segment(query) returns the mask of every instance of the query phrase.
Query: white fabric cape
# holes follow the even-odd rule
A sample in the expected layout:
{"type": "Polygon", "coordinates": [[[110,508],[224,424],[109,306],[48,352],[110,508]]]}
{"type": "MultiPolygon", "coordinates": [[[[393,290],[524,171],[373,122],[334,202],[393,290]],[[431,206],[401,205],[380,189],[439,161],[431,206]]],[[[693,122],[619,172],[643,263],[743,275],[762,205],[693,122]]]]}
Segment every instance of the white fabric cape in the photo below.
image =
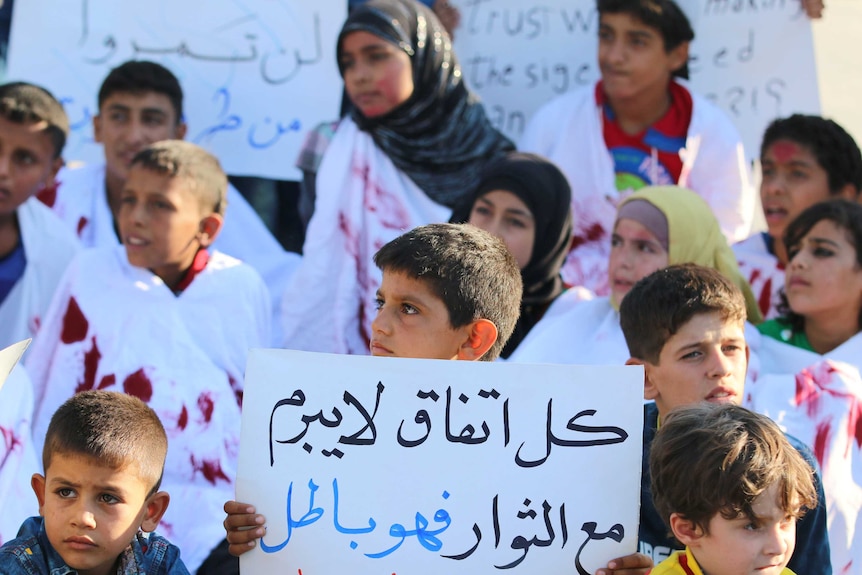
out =
{"type": "Polygon", "coordinates": [[[780,293],[784,285],[785,271],[775,256],[768,251],[762,234],[758,233],[732,246],[741,274],[747,279],[765,320],[779,317],[778,306],[781,302],[780,293]]]}
{"type": "Polygon", "coordinates": [[[261,278],[252,268],[224,254],[213,252],[208,263],[183,293],[176,297],[162,280],[147,270],[129,265],[123,246],[84,250],[70,265],[25,363],[32,377],[35,395],[34,436],[43,441],[50,418],[59,405],[77,392],[87,389],[121,390],[144,399],[157,412],[168,434],[169,447],[162,488],[171,494],[171,504],[158,530],[181,548],[183,560],[192,573],[225,536],[223,502],[233,498],[240,433],[240,397],[248,349],[266,346],[270,340],[269,325],[271,314],[269,296],[261,278]]]}
{"type": "Polygon", "coordinates": [[[29,377],[22,366],[17,365],[12,371],[0,391],[0,510],[0,545],[16,537],[19,528],[26,518],[39,514],[37,500],[30,486],[30,477],[41,469],[34,446],[31,434],[31,416],[33,409],[33,394],[29,377]]]}
{"type": "MultiPolygon", "coordinates": [[[[616,189],[613,159],[605,144],[602,128],[602,110],[595,102],[595,84],[562,95],[543,106],[530,121],[519,144],[519,150],[536,153],[554,161],[566,175],[572,187],[572,208],[576,248],[571,251],[561,273],[567,284],[584,286],[600,295],[608,295],[607,265],[610,248],[610,238],[618,204],[627,194],[616,189]]],[[[756,196],[751,185],[741,138],[725,113],[703,97],[690,90],[693,102],[693,109],[685,149],[680,152],[684,167],[678,185],[692,189],[705,199],[712,208],[728,241],[732,243],[749,236],[754,214],[756,196]]]]}
{"type": "Polygon", "coordinates": [[[630,356],[619,322],[619,314],[612,306],[608,297],[592,298],[588,291],[574,288],[565,292],[556,299],[539,322],[535,325],[509,358],[509,362],[596,365],[623,365],[630,356]]]}
{"type": "Polygon", "coordinates": [[[375,297],[382,275],[373,262],[373,256],[380,247],[408,230],[423,224],[448,221],[452,210],[434,202],[377,147],[369,134],[361,131],[351,119],[345,118],[341,122],[323,157],[316,180],[317,195],[314,213],[310,221],[303,250],[303,260],[286,291],[282,309],[286,348],[321,352],[367,354],[371,320],[376,316],[375,297]]]}
{"type": "MultiPolygon", "coordinates": [[[[261,275],[270,291],[275,320],[279,317],[278,310],[282,294],[301,259],[300,255],[284,250],[241,194],[230,184],[227,193],[227,205],[223,227],[211,248],[250,264],[261,275]]],[[[63,221],[68,228],[77,233],[83,247],[105,247],[117,245],[119,241],[114,230],[113,216],[107,201],[105,183],[105,164],[97,163],[62,169],[57,178],[59,185],[51,208],[63,221]]],[[[282,337],[277,333],[273,333],[273,343],[280,343],[282,337]]]]}
{"type": "Polygon", "coordinates": [[[810,447],[820,465],[826,499],[827,521],[833,570],[835,574],[858,573],[862,565],[862,452],[862,379],[859,368],[862,351],[862,334],[857,334],[839,347],[824,355],[801,349],[764,336],[753,336],[749,342],[758,361],[750,367],[746,393],[746,406],[771,418],[786,431],[810,447]]]}
{"type": "Polygon", "coordinates": [[[51,301],[53,295],[67,267],[79,249],[79,245],[74,235],[66,230],[55,215],[35,198],[30,198],[16,209],[26,260],[25,271],[0,306],[0,349],[17,342],[34,336],[51,301]]]}

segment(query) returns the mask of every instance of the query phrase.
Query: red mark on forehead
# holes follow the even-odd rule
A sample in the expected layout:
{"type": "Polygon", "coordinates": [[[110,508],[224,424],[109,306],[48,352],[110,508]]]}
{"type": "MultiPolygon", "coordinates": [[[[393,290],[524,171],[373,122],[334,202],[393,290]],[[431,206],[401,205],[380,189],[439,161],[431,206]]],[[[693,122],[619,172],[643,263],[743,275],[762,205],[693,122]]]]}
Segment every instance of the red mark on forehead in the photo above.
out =
{"type": "Polygon", "coordinates": [[[800,146],[794,142],[785,140],[779,140],[771,145],[770,148],[772,154],[778,162],[785,163],[789,162],[792,158],[800,152],[800,146]]]}

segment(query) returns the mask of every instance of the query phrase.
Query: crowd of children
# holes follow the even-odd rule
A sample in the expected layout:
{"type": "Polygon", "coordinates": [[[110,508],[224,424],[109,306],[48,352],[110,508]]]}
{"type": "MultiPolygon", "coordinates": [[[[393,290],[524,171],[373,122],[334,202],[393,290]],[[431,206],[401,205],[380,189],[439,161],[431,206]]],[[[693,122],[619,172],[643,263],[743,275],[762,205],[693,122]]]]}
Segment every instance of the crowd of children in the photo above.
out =
{"type": "MultiPolygon", "coordinates": [[[[774,120],[762,139],[760,197],[767,230],[752,230],[757,204],[739,137],[728,117],[685,83],[692,27],[674,0],[597,0],[600,82],[550,101],[535,115],[517,148],[493,127],[462,77],[447,29],[456,31],[460,15],[444,1],[372,0],[355,3],[335,42],[348,108],[343,119],[311,130],[296,164],[302,172],[300,207],[306,226],[302,257],[285,251],[234,188],[213,155],[184,140],[183,95],[178,79],[161,64],[131,60],[111,70],[98,92],[93,134],[104,147],[104,163],[64,167],[63,150],[70,123],[60,103],[48,91],[23,81],[0,86],[0,348],[29,337],[35,340],[0,392],[0,573],[237,574],[238,556],[256,546],[267,522],[251,505],[234,500],[245,364],[249,349],[263,347],[407,358],[643,366],[644,420],[638,553],[613,559],[597,575],[688,573],[847,574],[862,570],[862,377],[856,348],[862,335],[862,152],[849,134],[832,120],[798,114],[774,120]]],[[[808,14],[819,17],[822,2],[807,0],[808,14]]]]}

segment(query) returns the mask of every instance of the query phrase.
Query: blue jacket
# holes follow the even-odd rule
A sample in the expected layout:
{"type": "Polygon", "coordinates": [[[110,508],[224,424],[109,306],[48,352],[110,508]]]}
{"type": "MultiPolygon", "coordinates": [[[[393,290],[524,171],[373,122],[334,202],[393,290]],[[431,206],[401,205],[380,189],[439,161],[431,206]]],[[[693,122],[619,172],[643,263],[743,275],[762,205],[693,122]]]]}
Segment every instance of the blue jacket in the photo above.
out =
{"type": "MultiPolygon", "coordinates": [[[[55,549],[50,544],[45,531],[42,517],[31,517],[23,523],[17,537],[0,547],[0,573],[6,575],[76,575],[76,571],[67,565],[55,549]]],[[[147,536],[139,533],[130,546],[125,549],[116,575],[190,575],[179,556],[180,550],[164,538],[154,533],[147,536]]]]}
{"type": "MultiPolygon", "coordinates": [[[[827,535],[826,512],[824,505],[825,500],[818,467],[812,453],[804,444],[794,437],[787,435],[789,441],[815,470],[815,487],[817,492],[818,504],[816,508],[807,512],[797,525],[796,544],[795,550],[787,567],[797,574],[816,575],[831,575],[830,549],[827,535]]],[[[639,536],[639,552],[651,557],[656,565],[674,552],[683,548],[671,535],[653,504],[650,485],[649,461],[651,446],[658,427],[658,410],[653,402],[644,406],[643,450],[639,536]]]]}

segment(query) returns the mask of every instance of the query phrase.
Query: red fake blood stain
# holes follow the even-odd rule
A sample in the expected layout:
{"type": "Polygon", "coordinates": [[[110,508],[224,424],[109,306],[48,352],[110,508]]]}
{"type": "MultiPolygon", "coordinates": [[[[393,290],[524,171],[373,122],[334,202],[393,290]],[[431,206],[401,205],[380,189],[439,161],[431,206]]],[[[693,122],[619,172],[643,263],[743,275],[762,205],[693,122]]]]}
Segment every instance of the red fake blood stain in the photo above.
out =
{"type": "Polygon", "coordinates": [[[126,377],[123,383],[123,388],[126,393],[137,397],[145,402],[149,402],[152,396],[152,384],[142,368],[126,377]]]}
{"type": "Polygon", "coordinates": [[[186,428],[188,421],[188,411],[185,405],[183,405],[178,421],[177,426],[178,424],[179,429],[183,430],[186,428]]]}
{"type": "Polygon", "coordinates": [[[115,374],[108,374],[101,379],[98,385],[97,389],[101,390],[112,386],[116,384],[116,378],[115,374]]]}
{"type": "Polygon", "coordinates": [[[82,216],[79,220],[77,226],[77,235],[80,236],[87,225],[88,221],[87,218],[82,216]]]}
{"type": "Polygon", "coordinates": [[[824,463],[826,448],[830,441],[831,429],[831,425],[827,422],[818,425],[816,429],[816,433],[813,447],[815,457],[822,468],[824,463]]]}
{"type": "Polygon", "coordinates": [[[604,229],[599,222],[595,222],[586,229],[585,234],[578,235],[573,237],[571,242],[570,251],[588,242],[594,242],[600,239],[604,233],[604,229]]]}
{"type": "Polygon", "coordinates": [[[96,375],[101,357],[102,357],[97,344],[95,336],[92,339],[92,347],[84,355],[84,369],[83,380],[79,382],[75,392],[77,393],[94,389],[96,375]]]}
{"type": "Polygon", "coordinates": [[[45,187],[36,194],[37,199],[39,200],[48,207],[51,208],[53,207],[56,201],[57,193],[57,189],[58,185],[45,187]]]}
{"type": "Polygon", "coordinates": [[[202,414],[206,423],[209,423],[211,419],[214,407],[214,403],[211,395],[208,391],[199,396],[197,401],[198,407],[202,414]]]}
{"type": "Polygon", "coordinates": [[[243,391],[237,381],[232,375],[228,373],[229,384],[234,393],[237,403],[240,408],[242,407],[243,395],[243,391]]]}
{"type": "Polygon", "coordinates": [[[190,460],[192,467],[195,472],[201,472],[206,480],[212,484],[215,485],[220,478],[229,484],[230,481],[221,468],[219,461],[205,460],[199,463],[195,458],[193,454],[190,458],[190,460]]]}
{"type": "Polygon", "coordinates": [[[787,163],[799,152],[799,148],[796,143],[784,140],[779,140],[771,145],[769,150],[778,162],[783,163],[787,163]]]}
{"type": "Polygon", "coordinates": [[[61,341],[65,344],[70,344],[76,342],[83,341],[86,337],[89,325],[87,320],[77,302],[75,298],[71,297],[64,315],[61,336],[61,341]]]}

